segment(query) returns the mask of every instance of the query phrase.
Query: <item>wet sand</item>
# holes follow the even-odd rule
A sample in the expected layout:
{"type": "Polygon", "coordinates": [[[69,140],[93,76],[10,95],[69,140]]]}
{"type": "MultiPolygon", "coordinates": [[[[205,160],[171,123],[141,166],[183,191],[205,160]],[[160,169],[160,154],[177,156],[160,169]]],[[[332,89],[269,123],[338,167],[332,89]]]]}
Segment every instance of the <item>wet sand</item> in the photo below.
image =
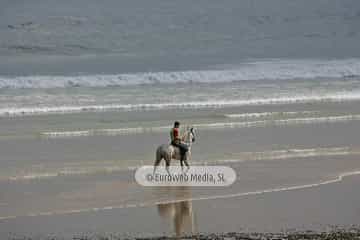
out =
{"type": "MultiPolygon", "coordinates": [[[[358,187],[360,183],[360,175],[345,177],[340,181],[327,184],[290,190],[282,190],[236,197],[216,199],[171,202],[155,205],[143,206],[78,213],[31,217],[20,217],[13,219],[0,220],[0,234],[3,238],[14,239],[21,236],[31,237],[35,239],[40,239],[50,235],[70,239],[77,236],[109,236],[113,234],[123,237],[136,237],[175,236],[175,233],[182,234],[236,232],[273,232],[313,230],[318,231],[329,231],[335,226],[343,228],[349,228],[360,222],[360,209],[357,203],[360,201],[360,191],[358,187]]],[[[190,197],[191,193],[190,189],[172,189],[185,196],[190,197]]]]}
{"type": "MultiPolygon", "coordinates": [[[[100,129],[132,127],[137,124],[136,120],[146,116],[146,126],[164,126],[165,122],[153,119],[158,112],[131,112],[127,115],[112,113],[90,115],[84,114],[64,116],[54,119],[49,115],[9,119],[3,117],[1,128],[14,133],[11,137],[5,132],[0,138],[1,166],[0,173],[0,239],[28,237],[40,239],[55,235],[59,238],[72,239],[77,236],[108,236],[113,233],[122,237],[151,237],[233,232],[280,232],[284,230],[307,230],[326,231],[334,225],[346,228],[360,222],[360,210],[356,204],[360,199],[360,193],[357,187],[360,182],[360,172],[359,119],[333,120],[330,116],[357,116],[359,112],[358,102],[344,103],[307,104],[276,106],[269,108],[257,107],[194,111],[183,111],[181,115],[185,120],[194,114],[198,124],[207,124],[204,128],[199,127],[198,136],[192,150],[191,165],[223,165],[233,167],[238,178],[231,187],[163,188],[152,188],[139,186],[134,179],[134,166],[151,165],[154,161],[154,150],[159,143],[166,141],[168,132],[146,132],[121,135],[100,135],[45,138],[38,134],[44,131],[75,130],[69,127],[72,118],[81,118],[76,124],[94,125],[92,121],[104,123],[100,129]],[[219,128],[212,128],[210,124],[221,122],[262,122],[267,121],[265,125],[238,127],[225,125],[219,128]],[[116,121],[110,121],[110,126],[105,119],[129,118],[128,122],[115,125],[116,121]],[[37,130],[27,128],[32,123],[37,123],[37,130]],[[294,118],[310,120],[293,122],[294,118]],[[233,114],[235,118],[225,118],[227,114],[233,114]],[[261,114],[254,118],[247,113],[261,114]],[[245,119],[238,115],[245,114],[245,119]],[[41,123],[48,123],[45,128],[41,123]]],[[[167,123],[172,116],[172,111],[163,111],[167,123]]]]}

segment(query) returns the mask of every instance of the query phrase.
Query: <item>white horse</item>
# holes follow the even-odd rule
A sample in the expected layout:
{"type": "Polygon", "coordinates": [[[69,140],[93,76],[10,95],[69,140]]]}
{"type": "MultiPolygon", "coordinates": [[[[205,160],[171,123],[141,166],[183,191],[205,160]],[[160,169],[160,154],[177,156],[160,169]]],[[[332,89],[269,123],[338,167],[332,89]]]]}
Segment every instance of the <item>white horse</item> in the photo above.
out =
{"type": "Polygon", "coordinates": [[[195,129],[192,127],[187,127],[187,128],[183,135],[182,136],[183,143],[185,143],[188,147],[188,151],[183,161],[181,161],[181,157],[179,148],[174,146],[170,144],[163,144],[158,147],[156,151],[156,158],[154,166],[154,172],[156,168],[160,163],[163,158],[164,159],[166,163],[166,167],[169,167],[172,159],[175,159],[180,161],[181,166],[182,168],[184,163],[188,168],[190,167],[187,160],[190,158],[191,154],[191,150],[192,144],[195,140],[195,129]]]}

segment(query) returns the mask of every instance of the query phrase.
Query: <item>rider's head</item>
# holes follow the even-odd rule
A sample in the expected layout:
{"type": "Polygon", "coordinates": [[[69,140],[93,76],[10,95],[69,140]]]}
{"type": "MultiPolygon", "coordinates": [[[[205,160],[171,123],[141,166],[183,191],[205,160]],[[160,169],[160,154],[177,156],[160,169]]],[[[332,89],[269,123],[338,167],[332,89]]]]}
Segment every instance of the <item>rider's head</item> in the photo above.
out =
{"type": "Polygon", "coordinates": [[[177,121],[174,122],[174,127],[177,128],[180,126],[180,123],[177,121]]]}

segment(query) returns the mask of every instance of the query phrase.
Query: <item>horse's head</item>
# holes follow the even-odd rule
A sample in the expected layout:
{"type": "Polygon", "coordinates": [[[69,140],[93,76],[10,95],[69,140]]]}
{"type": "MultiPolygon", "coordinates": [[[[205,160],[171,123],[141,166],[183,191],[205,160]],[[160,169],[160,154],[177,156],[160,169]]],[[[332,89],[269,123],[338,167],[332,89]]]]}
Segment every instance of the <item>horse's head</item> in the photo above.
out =
{"type": "Polygon", "coordinates": [[[190,127],[189,129],[190,137],[192,143],[195,142],[195,135],[196,137],[195,128],[194,127],[190,127]]]}
{"type": "Polygon", "coordinates": [[[193,144],[191,143],[195,142],[195,135],[196,137],[195,128],[192,126],[186,126],[186,128],[183,140],[188,144],[193,144]]]}

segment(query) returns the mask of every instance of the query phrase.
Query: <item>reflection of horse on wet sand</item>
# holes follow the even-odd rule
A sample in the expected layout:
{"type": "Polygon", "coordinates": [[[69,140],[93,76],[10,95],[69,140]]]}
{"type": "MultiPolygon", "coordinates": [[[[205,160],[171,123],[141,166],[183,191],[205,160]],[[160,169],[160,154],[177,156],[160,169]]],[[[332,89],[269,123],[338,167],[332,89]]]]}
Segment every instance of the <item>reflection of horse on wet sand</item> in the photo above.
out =
{"type": "MultiPolygon", "coordinates": [[[[195,234],[197,230],[195,226],[196,225],[195,220],[195,216],[192,205],[192,201],[188,200],[183,200],[185,201],[180,201],[168,203],[160,204],[157,205],[158,211],[160,216],[166,220],[170,219],[173,221],[175,233],[177,237],[178,237],[187,230],[188,233],[195,234]]],[[[189,195],[188,188],[182,188],[173,188],[174,191],[180,190],[180,192],[184,194],[183,197],[191,197],[187,195],[189,195]]]]}
{"type": "Polygon", "coordinates": [[[189,169],[189,164],[187,160],[190,158],[191,154],[191,148],[192,144],[195,140],[195,131],[193,127],[188,127],[186,131],[184,133],[182,138],[184,143],[188,146],[188,151],[187,153],[184,161],[181,161],[180,151],[179,148],[172,146],[174,145],[168,144],[163,144],[158,147],[156,151],[156,158],[154,166],[154,171],[163,159],[164,159],[166,163],[166,167],[168,168],[172,159],[175,159],[180,161],[180,165],[183,167],[184,162],[189,169]]]}

